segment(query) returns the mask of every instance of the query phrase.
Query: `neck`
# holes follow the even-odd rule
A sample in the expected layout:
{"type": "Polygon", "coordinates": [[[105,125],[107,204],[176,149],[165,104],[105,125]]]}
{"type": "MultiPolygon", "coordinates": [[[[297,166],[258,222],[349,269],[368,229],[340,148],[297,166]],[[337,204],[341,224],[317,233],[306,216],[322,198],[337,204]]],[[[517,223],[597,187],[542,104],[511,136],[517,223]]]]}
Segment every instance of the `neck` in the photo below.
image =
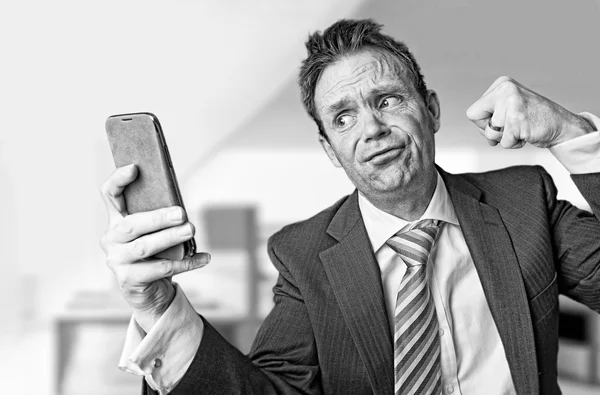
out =
{"type": "Polygon", "coordinates": [[[364,195],[375,207],[389,214],[393,215],[406,221],[413,221],[419,219],[425,212],[432,198],[436,188],[437,182],[437,173],[434,167],[423,177],[411,183],[416,187],[404,186],[402,190],[391,193],[371,196],[364,195]]]}

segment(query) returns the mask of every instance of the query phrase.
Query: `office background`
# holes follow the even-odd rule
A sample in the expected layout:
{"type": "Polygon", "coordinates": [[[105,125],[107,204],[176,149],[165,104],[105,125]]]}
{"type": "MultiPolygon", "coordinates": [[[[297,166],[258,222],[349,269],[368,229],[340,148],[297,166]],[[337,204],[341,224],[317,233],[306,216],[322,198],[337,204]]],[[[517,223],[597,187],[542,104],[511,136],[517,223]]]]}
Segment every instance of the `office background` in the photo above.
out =
{"type": "MultiPolygon", "coordinates": [[[[575,112],[588,111],[600,115],[600,1],[435,0],[425,1],[328,0],[128,1],[79,2],[66,0],[34,1],[0,3],[0,39],[3,48],[0,69],[0,269],[1,350],[0,375],[3,387],[17,394],[137,393],[139,381],[117,370],[116,366],[124,334],[123,317],[127,315],[98,243],[108,221],[97,191],[114,167],[103,125],[110,114],[140,111],[154,112],[161,120],[189,215],[198,230],[196,238],[199,249],[214,253],[209,267],[176,278],[200,310],[213,317],[232,340],[246,350],[257,322],[268,310],[275,276],[265,252],[266,237],[287,223],[306,218],[353,190],[342,171],[332,167],[316,141],[316,129],[301,106],[296,76],[308,32],[321,30],[339,18],[372,17],[385,25],[384,31],[406,42],[420,63],[429,87],[439,92],[443,124],[437,135],[437,162],[450,172],[485,170],[515,164],[543,164],[552,174],[562,197],[585,209],[586,205],[565,172],[548,152],[529,147],[513,152],[490,147],[463,113],[499,75],[508,75],[575,112]],[[236,229],[235,242],[224,238],[222,229],[236,229]]],[[[589,354],[600,346],[598,318],[566,302],[566,316],[573,328],[561,345],[561,363],[565,393],[595,393],[600,376],[597,356],[589,354]]]]}

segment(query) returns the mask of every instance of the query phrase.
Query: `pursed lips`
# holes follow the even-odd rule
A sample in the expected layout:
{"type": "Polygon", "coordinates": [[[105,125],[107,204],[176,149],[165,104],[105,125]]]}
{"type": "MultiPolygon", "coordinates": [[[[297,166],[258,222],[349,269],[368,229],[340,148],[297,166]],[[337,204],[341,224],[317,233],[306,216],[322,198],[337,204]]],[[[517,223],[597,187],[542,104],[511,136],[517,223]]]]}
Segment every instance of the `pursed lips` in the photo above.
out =
{"type": "Polygon", "coordinates": [[[369,162],[381,156],[390,152],[390,151],[397,150],[404,148],[404,145],[399,145],[401,146],[387,147],[385,148],[374,152],[368,155],[363,162],[369,162]]]}

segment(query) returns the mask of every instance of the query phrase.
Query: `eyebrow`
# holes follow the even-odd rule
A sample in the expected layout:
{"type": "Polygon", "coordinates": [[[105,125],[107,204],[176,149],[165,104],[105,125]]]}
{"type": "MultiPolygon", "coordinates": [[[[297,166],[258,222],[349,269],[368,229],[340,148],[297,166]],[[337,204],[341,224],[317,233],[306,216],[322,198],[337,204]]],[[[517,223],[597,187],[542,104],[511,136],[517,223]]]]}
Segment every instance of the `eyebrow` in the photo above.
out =
{"type": "MultiPolygon", "coordinates": [[[[405,85],[392,82],[381,86],[376,87],[370,91],[369,90],[369,95],[374,96],[378,96],[395,91],[406,95],[409,91],[405,85]]],[[[344,97],[339,100],[326,107],[325,108],[325,113],[330,114],[339,112],[339,111],[348,107],[354,102],[347,97],[344,97]]]]}
{"type": "Polygon", "coordinates": [[[330,105],[325,108],[325,111],[327,114],[336,113],[341,110],[349,106],[352,102],[349,98],[345,97],[344,97],[330,105]]]}
{"type": "Polygon", "coordinates": [[[405,95],[409,93],[409,89],[407,89],[406,85],[397,83],[389,83],[384,85],[374,88],[370,93],[375,95],[376,96],[392,92],[397,92],[401,93],[405,95]]]}

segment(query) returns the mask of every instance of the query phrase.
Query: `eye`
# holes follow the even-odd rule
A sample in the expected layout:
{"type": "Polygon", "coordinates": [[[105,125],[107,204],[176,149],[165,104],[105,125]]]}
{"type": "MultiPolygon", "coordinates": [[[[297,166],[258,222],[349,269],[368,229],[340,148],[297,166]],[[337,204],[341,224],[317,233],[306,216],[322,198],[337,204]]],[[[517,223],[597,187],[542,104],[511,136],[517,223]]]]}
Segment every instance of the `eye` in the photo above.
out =
{"type": "Polygon", "coordinates": [[[335,127],[340,128],[344,128],[351,124],[353,122],[354,118],[352,115],[348,114],[342,114],[337,117],[336,117],[334,121],[335,127]]]}
{"type": "Polygon", "coordinates": [[[394,106],[400,103],[401,102],[401,98],[399,96],[395,96],[391,95],[392,96],[387,96],[382,99],[379,105],[380,110],[381,109],[394,106]]]}

